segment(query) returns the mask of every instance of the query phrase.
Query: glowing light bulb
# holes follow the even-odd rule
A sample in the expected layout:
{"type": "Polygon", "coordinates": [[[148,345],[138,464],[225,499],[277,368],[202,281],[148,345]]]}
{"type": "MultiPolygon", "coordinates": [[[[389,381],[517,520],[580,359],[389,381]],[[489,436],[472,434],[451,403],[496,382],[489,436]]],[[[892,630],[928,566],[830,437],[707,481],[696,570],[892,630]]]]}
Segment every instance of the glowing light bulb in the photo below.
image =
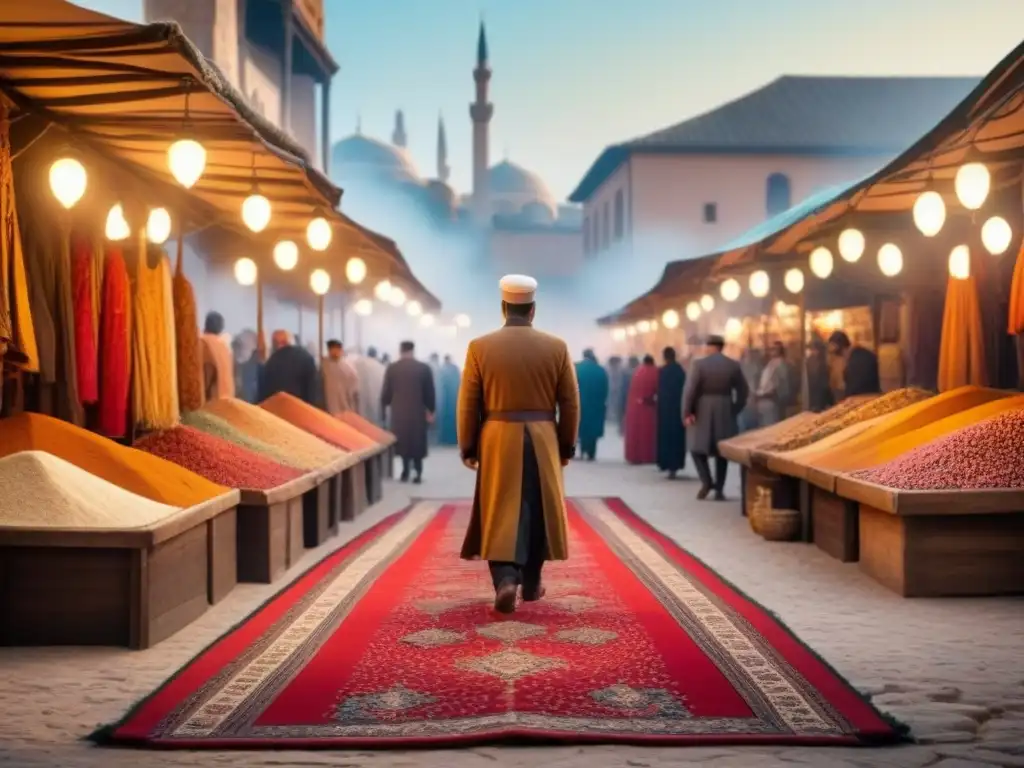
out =
{"type": "Polygon", "coordinates": [[[354,308],[355,313],[360,316],[368,316],[372,314],[373,308],[373,304],[371,300],[367,299],[360,299],[355,303],[354,308]]]}
{"type": "Polygon", "coordinates": [[[70,210],[80,201],[84,194],[87,186],[87,174],[84,167],[78,160],[68,157],[57,159],[49,168],[49,183],[52,194],[64,208],[70,210]]]}
{"type": "Polygon", "coordinates": [[[981,237],[984,247],[993,255],[999,255],[1006,252],[1012,242],[1012,231],[1008,222],[1000,216],[992,216],[982,225],[981,237]]]}
{"type": "Polygon", "coordinates": [[[364,260],[358,257],[351,257],[346,264],[346,279],[351,283],[355,285],[361,284],[365,279],[367,275],[367,266],[364,260]]]}
{"type": "Polygon", "coordinates": [[[685,308],[686,316],[691,322],[696,322],[700,317],[702,312],[699,303],[695,301],[690,301],[685,308]]]}
{"type": "Polygon", "coordinates": [[[193,187],[201,177],[205,170],[207,155],[205,148],[197,141],[190,139],[180,139],[172,144],[168,150],[168,165],[171,172],[180,185],[188,189],[193,187]]]}
{"type": "Polygon", "coordinates": [[[850,263],[856,263],[861,257],[865,251],[866,243],[865,237],[860,230],[853,228],[848,228],[840,233],[838,240],[838,249],[841,257],[846,261],[850,263]]]}
{"type": "Polygon", "coordinates": [[[624,341],[626,337],[626,329],[621,327],[616,328],[612,329],[612,337],[614,341],[624,341]]]}
{"type": "Polygon", "coordinates": [[[949,258],[948,266],[949,274],[952,278],[959,280],[967,280],[970,276],[970,251],[967,245],[958,245],[952,249],[949,258]]]}
{"type": "Polygon", "coordinates": [[[114,204],[108,213],[105,224],[105,234],[107,238],[112,241],[119,241],[128,238],[131,233],[130,227],[125,218],[123,209],[121,204],[114,204]]]}
{"type": "Polygon", "coordinates": [[[637,323],[637,328],[638,332],[643,334],[650,332],[651,328],[650,321],[646,320],[642,320],[637,323]]]}
{"type": "Polygon", "coordinates": [[[898,246],[892,243],[887,243],[882,245],[878,252],[878,262],[879,268],[883,275],[889,277],[893,277],[897,275],[902,271],[903,265],[903,257],[902,252],[898,246]]]}
{"type": "Polygon", "coordinates": [[[629,325],[626,330],[627,336],[631,337],[635,337],[638,331],[635,325],[629,325]]]}
{"type": "Polygon", "coordinates": [[[768,273],[762,270],[759,270],[750,275],[748,287],[752,295],[756,298],[764,298],[770,292],[770,279],[768,273]]]}
{"type": "Polygon", "coordinates": [[[258,271],[256,263],[251,258],[239,258],[234,265],[234,275],[237,282],[243,286],[252,286],[257,280],[258,271]]]}
{"type": "Polygon", "coordinates": [[[418,301],[414,300],[409,302],[406,306],[406,310],[409,315],[413,317],[421,316],[422,312],[422,304],[418,301]]]}
{"type": "Polygon", "coordinates": [[[743,328],[742,321],[737,318],[729,318],[726,322],[724,330],[726,338],[734,341],[741,335],[743,328]]]}
{"type": "Polygon", "coordinates": [[[374,294],[377,299],[381,301],[388,301],[392,288],[391,284],[388,280],[384,280],[375,285],[374,294]]]}
{"type": "Polygon", "coordinates": [[[968,210],[977,210],[981,208],[989,195],[991,183],[991,176],[986,166],[982,163],[972,162],[961,166],[956,173],[954,184],[957,197],[961,204],[968,210]]]}
{"type": "Polygon", "coordinates": [[[700,300],[700,305],[702,309],[706,312],[710,312],[714,309],[715,305],[715,301],[713,297],[709,294],[704,294],[700,300]]]}
{"type": "Polygon", "coordinates": [[[395,307],[400,307],[406,302],[406,295],[403,289],[397,286],[393,286],[387,299],[390,304],[395,307]]]}
{"type": "Polygon", "coordinates": [[[792,268],[785,273],[784,280],[784,287],[790,292],[795,294],[799,293],[803,290],[805,283],[804,274],[799,268],[792,268]]]}
{"type": "Polygon", "coordinates": [[[946,218],[946,209],[943,197],[936,191],[927,191],[918,196],[913,207],[913,218],[915,225],[924,236],[933,237],[941,231],[946,218]]]}
{"type": "Polygon", "coordinates": [[[166,242],[170,235],[172,227],[171,217],[168,211],[164,208],[155,208],[150,210],[147,220],[147,237],[150,242],[158,245],[166,242]]]}
{"type": "Polygon", "coordinates": [[[310,286],[315,295],[322,296],[329,292],[331,282],[330,276],[324,269],[315,269],[310,276],[310,286]]]}
{"type": "Polygon", "coordinates": [[[309,246],[316,251],[325,251],[330,245],[332,238],[332,229],[330,224],[324,217],[318,217],[311,220],[308,225],[306,233],[309,246]]]}
{"type": "Polygon", "coordinates": [[[298,246],[292,240],[283,240],[276,243],[273,252],[274,263],[283,271],[289,271],[295,268],[298,262],[299,256],[298,246]]]}
{"type": "Polygon", "coordinates": [[[470,317],[465,314],[459,314],[455,316],[454,321],[455,326],[459,328],[468,328],[471,323],[470,317]]]}
{"type": "Polygon", "coordinates": [[[834,268],[834,259],[830,250],[822,245],[812,250],[809,261],[810,270],[814,275],[820,279],[825,279],[830,276],[834,268]]]}
{"type": "Polygon", "coordinates": [[[271,217],[271,204],[267,198],[259,194],[252,194],[243,201],[241,211],[242,219],[247,228],[256,233],[262,232],[269,224],[271,217]]]}
{"type": "Polygon", "coordinates": [[[678,327],[680,323],[680,317],[678,312],[672,308],[664,312],[662,316],[662,323],[665,328],[670,329],[674,329],[678,327]]]}
{"type": "Polygon", "coordinates": [[[431,314],[425,314],[420,317],[420,324],[425,327],[429,327],[434,325],[435,321],[435,317],[431,314]]]}
{"type": "Polygon", "coordinates": [[[740,297],[741,289],[739,282],[733,278],[729,278],[722,283],[720,287],[720,296],[727,302],[734,302],[740,297]]]}

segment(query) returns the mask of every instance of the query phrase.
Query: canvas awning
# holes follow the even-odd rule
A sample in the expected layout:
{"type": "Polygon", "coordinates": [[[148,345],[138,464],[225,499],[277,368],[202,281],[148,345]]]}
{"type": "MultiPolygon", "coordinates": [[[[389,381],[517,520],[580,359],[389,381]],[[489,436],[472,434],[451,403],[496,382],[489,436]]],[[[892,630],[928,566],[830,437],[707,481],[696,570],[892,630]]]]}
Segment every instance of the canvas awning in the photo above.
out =
{"type": "Polygon", "coordinates": [[[201,141],[207,152],[206,172],[189,192],[215,214],[213,223],[236,227],[248,235],[240,219],[241,202],[252,192],[255,177],[260,191],[274,204],[271,224],[259,239],[269,244],[285,236],[302,243],[308,221],[321,214],[334,224],[334,236],[330,254],[342,258],[358,254],[369,260],[383,261],[396,278],[417,285],[395,243],[362,227],[336,209],[343,193],[312,165],[302,147],[258,114],[173,23],[135,24],[90,11],[63,0],[0,3],[0,88],[17,107],[68,128],[77,142],[159,184],[177,185],[167,165],[167,149],[176,139],[188,137],[201,141]]]}

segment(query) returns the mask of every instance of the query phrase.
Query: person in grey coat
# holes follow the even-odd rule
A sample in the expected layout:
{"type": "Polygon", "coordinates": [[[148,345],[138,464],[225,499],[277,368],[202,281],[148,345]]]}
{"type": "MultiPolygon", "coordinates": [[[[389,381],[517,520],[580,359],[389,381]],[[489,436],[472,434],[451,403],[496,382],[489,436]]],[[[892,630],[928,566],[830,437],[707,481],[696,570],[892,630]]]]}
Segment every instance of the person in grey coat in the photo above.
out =
{"type": "Polygon", "coordinates": [[[389,416],[389,429],[397,437],[396,452],[402,461],[401,482],[408,482],[412,473],[412,481],[417,484],[422,481],[423,461],[428,452],[428,427],[433,423],[436,409],[436,396],[433,374],[429,366],[415,358],[413,341],[403,341],[400,346],[400,358],[386,369],[381,394],[381,410],[389,416]]]}
{"type": "Polygon", "coordinates": [[[718,454],[717,443],[735,436],[739,433],[737,417],[745,407],[749,393],[748,384],[739,363],[723,355],[724,339],[719,336],[709,336],[706,341],[706,356],[693,361],[687,377],[682,400],[682,412],[687,431],[687,442],[702,485],[696,497],[703,501],[714,489],[716,501],[725,500],[724,489],[728,465],[727,460],[718,454]],[[709,457],[715,457],[715,473],[713,481],[709,465],[709,457]]]}

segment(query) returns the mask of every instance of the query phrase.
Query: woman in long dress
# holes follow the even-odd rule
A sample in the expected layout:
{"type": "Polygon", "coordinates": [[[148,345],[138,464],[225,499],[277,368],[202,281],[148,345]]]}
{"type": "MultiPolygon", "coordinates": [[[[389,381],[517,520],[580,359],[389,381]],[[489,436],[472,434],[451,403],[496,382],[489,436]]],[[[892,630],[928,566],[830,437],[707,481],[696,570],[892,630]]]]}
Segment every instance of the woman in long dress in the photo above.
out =
{"type": "Polygon", "coordinates": [[[657,408],[656,403],[659,377],[654,358],[650,355],[645,355],[642,363],[631,377],[626,410],[625,435],[625,459],[629,464],[652,464],[656,462],[657,408]]]}

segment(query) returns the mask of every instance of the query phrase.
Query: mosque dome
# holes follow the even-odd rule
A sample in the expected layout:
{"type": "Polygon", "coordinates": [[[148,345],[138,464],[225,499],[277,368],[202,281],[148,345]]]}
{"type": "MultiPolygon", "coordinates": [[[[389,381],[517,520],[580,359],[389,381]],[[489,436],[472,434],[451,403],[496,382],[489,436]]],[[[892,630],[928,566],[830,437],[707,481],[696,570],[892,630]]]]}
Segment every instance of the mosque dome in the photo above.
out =
{"type": "Polygon", "coordinates": [[[557,202],[547,186],[539,176],[518,165],[506,160],[491,167],[488,172],[490,194],[496,203],[506,202],[520,210],[533,203],[543,204],[554,216],[558,209],[557,202]]]}
{"type": "Polygon", "coordinates": [[[389,177],[399,181],[419,182],[419,174],[409,154],[402,148],[359,134],[355,134],[339,141],[332,147],[331,160],[332,171],[338,172],[339,179],[343,179],[346,174],[357,172],[389,177]]]}

